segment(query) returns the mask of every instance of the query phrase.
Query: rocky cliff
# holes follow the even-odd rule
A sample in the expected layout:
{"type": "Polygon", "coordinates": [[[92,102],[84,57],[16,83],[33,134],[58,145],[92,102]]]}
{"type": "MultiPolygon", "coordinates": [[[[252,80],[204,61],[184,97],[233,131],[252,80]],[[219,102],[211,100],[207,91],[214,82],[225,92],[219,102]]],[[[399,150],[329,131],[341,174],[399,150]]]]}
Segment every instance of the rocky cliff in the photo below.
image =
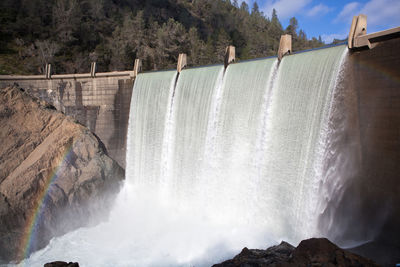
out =
{"type": "Polygon", "coordinates": [[[32,98],[21,90],[14,87],[0,89],[0,236],[0,259],[6,261],[18,259],[26,252],[27,244],[30,240],[29,252],[44,247],[52,237],[65,233],[75,228],[97,221],[97,216],[104,215],[112,204],[114,196],[119,189],[120,183],[124,176],[124,170],[112,159],[108,156],[101,141],[85,127],[76,123],[70,118],[56,111],[52,106],[32,98]],[[35,238],[30,237],[35,234],[35,238]]]}

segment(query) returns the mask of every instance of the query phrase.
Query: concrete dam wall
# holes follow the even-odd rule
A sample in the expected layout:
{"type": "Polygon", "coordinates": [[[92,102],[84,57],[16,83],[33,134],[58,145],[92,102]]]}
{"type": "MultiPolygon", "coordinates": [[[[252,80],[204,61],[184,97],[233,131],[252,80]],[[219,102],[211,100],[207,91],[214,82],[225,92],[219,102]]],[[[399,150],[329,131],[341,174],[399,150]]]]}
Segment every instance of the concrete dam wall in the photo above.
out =
{"type": "MultiPolygon", "coordinates": [[[[131,76],[131,72],[104,73],[93,77],[84,74],[70,75],[53,75],[50,80],[42,76],[0,76],[0,87],[15,85],[25,89],[32,95],[48,102],[55,106],[57,110],[73,117],[82,124],[86,126],[98,136],[105,145],[110,155],[119,162],[121,166],[125,166],[125,155],[127,127],[131,97],[134,80],[131,76]]],[[[349,53],[349,62],[346,67],[345,85],[354,88],[358,96],[358,110],[360,118],[360,132],[363,143],[372,142],[372,146],[364,146],[362,153],[365,161],[373,162],[376,148],[380,151],[385,148],[391,158],[400,159],[400,141],[398,136],[400,121],[400,91],[399,87],[400,73],[400,57],[398,51],[400,44],[400,39],[394,39],[383,42],[373,49],[349,53]]],[[[391,170],[395,164],[390,160],[385,163],[385,172],[393,174],[399,174],[391,170]]]]}
{"type": "Polygon", "coordinates": [[[399,228],[400,222],[400,161],[400,57],[399,53],[400,39],[398,38],[383,42],[373,49],[351,53],[347,84],[354,89],[357,96],[358,125],[360,140],[361,167],[358,177],[354,182],[353,189],[350,194],[357,193],[360,197],[362,215],[360,219],[372,222],[380,220],[381,236],[373,238],[385,239],[390,242],[397,242],[397,246],[400,246],[400,232],[399,228]]]}
{"type": "Polygon", "coordinates": [[[113,158],[123,167],[125,167],[126,141],[127,128],[131,95],[133,86],[133,79],[129,76],[129,72],[123,72],[119,73],[110,73],[104,77],[97,77],[93,78],[88,75],[54,75],[50,80],[42,76],[18,76],[0,80],[0,87],[16,85],[24,89],[32,95],[38,98],[46,101],[54,105],[56,109],[74,118],[80,123],[86,126],[99,137],[105,145],[109,155],[113,158]]]}

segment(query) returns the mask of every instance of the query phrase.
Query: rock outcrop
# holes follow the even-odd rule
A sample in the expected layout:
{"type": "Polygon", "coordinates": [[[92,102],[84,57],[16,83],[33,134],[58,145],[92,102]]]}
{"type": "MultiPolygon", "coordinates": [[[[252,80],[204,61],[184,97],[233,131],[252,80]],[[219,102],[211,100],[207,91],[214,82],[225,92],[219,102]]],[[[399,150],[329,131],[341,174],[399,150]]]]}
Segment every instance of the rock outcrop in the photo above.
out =
{"type": "Polygon", "coordinates": [[[47,263],[43,266],[46,267],[79,267],[79,264],[75,262],[74,263],[72,262],[67,263],[67,262],[60,261],[56,261],[56,262],[47,263]]]}
{"type": "Polygon", "coordinates": [[[18,260],[26,245],[27,239],[33,228],[35,236],[31,241],[30,250],[34,250],[44,247],[52,237],[63,234],[76,228],[92,223],[98,219],[96,216],[103,216],[109,209],[124,177],[124,170],[112,159],[108,156],[101,141],[85,127],[76,123],[70,118],[55,110],[52,106],[31,97],[18,88],[11,87],[0,90],[0,226],[0,261],[18,260]]]}
{"type": "Polygon", "coordinates": [[[232,259],[213,266],[216,267],[245,267],[250,266],[255,267],[276,266],[274,267],[317,266],[339,266],[343,267],[348,266],[357,266],[374,267],[378,266],[372,261],[342,249],[338,247],[325,238],[311,238],[313,239],[303,240],[296,248],[285,242],[283,242],[279,245],[271,247],[265,250],[243,248],[242,252],[232,259]]]}

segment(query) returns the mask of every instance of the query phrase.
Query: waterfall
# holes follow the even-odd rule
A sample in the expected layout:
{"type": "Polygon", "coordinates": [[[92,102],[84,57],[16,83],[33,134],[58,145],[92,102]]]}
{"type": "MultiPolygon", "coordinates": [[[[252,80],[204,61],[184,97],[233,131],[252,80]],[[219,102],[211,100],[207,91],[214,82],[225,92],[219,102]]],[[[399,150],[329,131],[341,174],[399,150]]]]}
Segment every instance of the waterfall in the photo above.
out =
{"type": "Polygon", "coordinates": [[[212,154],[207,155],[209,168],[206,172],[207,177],[212,177],[213,185],[210,190],[213,194],[213,200],[214,216],[222,220],[249,225],[259,224],[259,214],[257,210],[258,202],[257,188],[259,184],[257,173],[258,166],[254,159],[259,148],[258,137],[264,113],[264,102],[267,102],[271,89],[271,81],[277,62],[277,58],[272,58],[233,64],[228,66],[225,76],[225,81],[222,87],[222,94],[215,131],[216,135],[213,145],[214,149],[212,154]]]}
{"type": "Polygon", "coordinates": [[[274,232],[293,242],[318,234],[316,227],[318,212],[316,208],[318,203],[319,189],[322,177],[319,169],[323,154],[324,145],[320,142],[327,133],[324,127],[327,121],[329,108],[332,104],[332,94],[335,88],[335,83],[346,49],[344,45],[292,55],[284,58],[281,62],[272,93],[269,109],[269,115],[270,119],[267,124],[266,137],[265,161],[263,170],[264,176],[262,180],[264,210],[268,210],[268,223],[276,227],[274,232]]]}
{"type": "Polygon", "coordinates": [[[319,231],[318,222],[319,215],[325,207],[324,184],[332,184],[325,179],[341,179],[341,176],[324,175],[326,151],[332,125],[329,120],[334,110],[334,93],[338,75],[347,50],[344,45],[286,56],[280,63],[275,57],[231,64],[226,70],[220,65],[186,69],[179,74],[174,71],[142,73],[138,75],[133,90],[129,120],[127,158],[127,180],[108,222],[89,229],[82,229],[56,239],[44,250],[33,254],[27,262],[34,263],[43,258],[55,260],[57,255],[68,256],[68,260],[79,261],[82,266],[191,266],[207,266],[232,256],[245,246],[263,249],[284,239],[295,244],[304,238],[328,234],[319,231]],[[84,247],[76,245],[76,239],[85,243],[84,247]]]}
{"type": "Polygon", "coordinates": [[[145,182],[151,184],[158,184],[163,165],[162,156],[163,143],[165,138],[165,130],[171,104],[170,102],[172,98],[176,77],[176,71],[145,73],[138,76],[133,89],[131,102],[128,133],[127,152],[127,175],[129,183],[135,183],[145,182]]]}
{"type": "Polygon", "coordinates": [[[170,193],[180,200],[178,203],[187,205],[190,200],[196,195],[204,193],[200,189],[202,181],[200,176],[204,161],[207,133],[215,90],[222,81],[223,66],[217,66],[205,67],[183,70],[180,74],[179,79],[175,89],[174,104],[172,107],[172,125],[171,134],[173,138],[165,142],[171,142],[170,147],[171,151],[167,160],[169,163],[169,172],[167,176],[170,193]]]}

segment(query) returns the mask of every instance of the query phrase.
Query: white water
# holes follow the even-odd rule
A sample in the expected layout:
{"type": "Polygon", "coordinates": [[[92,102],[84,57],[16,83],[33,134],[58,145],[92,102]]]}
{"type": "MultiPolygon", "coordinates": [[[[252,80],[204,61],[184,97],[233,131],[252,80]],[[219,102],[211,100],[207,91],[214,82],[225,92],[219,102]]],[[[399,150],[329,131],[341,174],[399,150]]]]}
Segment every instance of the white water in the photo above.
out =
{"type": "MultiPolygon", "coordinates": [[[[320,199],[319,189],[323,180],[321,163],[324,159],[325,146],[324,141],[330,130],[324,127],[327,121],[338,74],[344,58],[345,47],[338,46],[332,48],[317,50],[307,53],[302,53],[284,58],[281,62],[272,93],[269,114],[270,119],[267,126],[264,172],[263,179],[263,200],[269,212],[268,220],[273,219],[269,223],[277,227],[274,232],[280,234],[277,236],[287,236],[287,240],[294,243],[311,236],[325,235],[325,233],[319,233],[316,227],[319,214],[318,205],[320,199]]],[[[340,180],[339,176],[334,178],[340,180]]]]}
{"type": "Polygon", "coordinates": [[[326,140],[329,130],[325,127],[330,108],[337,75],[343,59],[344,45],[285,57],[278,68],[276,59],[266,59],[230,65],[224,75],[222,66],[216,66],[184,70],[179,77],[175,89],[176,72],[156,72],[139,75],[135,83],[132,99],[128,138],[127,171],[127,180],[108,221],[93,228],[81,229],[59,238],[53,239],[48,247],[31,255],[24,263],[30,266],[41,266],[46,262],[56,260],[77,261],[83,266],[207,266],[232,256],[245,246],[256,248],[265,248],[283,239],[296,244],[299,240],[319,234],[316,228],[319,211],[319,188],[321,181],[321,169],[325,147],[321,140],[326,140]]]}

